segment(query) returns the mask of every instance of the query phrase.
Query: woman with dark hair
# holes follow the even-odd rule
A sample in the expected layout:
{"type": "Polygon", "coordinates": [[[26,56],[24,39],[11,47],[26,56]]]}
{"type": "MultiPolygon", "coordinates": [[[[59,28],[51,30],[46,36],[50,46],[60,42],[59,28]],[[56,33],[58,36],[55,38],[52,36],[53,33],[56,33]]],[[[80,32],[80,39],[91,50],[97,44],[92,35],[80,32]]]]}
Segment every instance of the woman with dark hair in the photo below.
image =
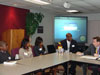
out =
{"type": "Polygon", "coordinates": [[[37,37],[35,41],[34,52],[35,52],[35,56],[44,55],[46,53],[45,48],[43,45],[43,39],[41,37],[37,37]]]}
{"type": "Polygon", "coordinates": [[[29,57],[33,57],[32,50],[32,48],[30,46],[29,39],[26,39],[24,38],[21,43],[21,48],[19,50],[19,55],[20,59],[29,58],[29,57]]]}

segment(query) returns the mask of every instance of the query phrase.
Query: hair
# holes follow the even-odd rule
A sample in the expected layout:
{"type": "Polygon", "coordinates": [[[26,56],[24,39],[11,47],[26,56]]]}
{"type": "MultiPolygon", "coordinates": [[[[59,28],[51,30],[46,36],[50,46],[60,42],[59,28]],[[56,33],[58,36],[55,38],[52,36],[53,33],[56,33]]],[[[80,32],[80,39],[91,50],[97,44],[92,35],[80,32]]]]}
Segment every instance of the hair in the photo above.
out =
{"type": "Polygon", "coordinates": [[[0,41],[0,49],[1,51],[4,47],[5,46],[9,45],[4,41],[0,41]]]}
{"type": "Polygon", "coordinates": [[[29,39],[29,36],[25,36],[24,39],[29,39]]]}
{"type": "Polygon", "coordinates": [[[97,40],[97,42],[100,42],[100,37],[98,36],[92,38],[97,40]]]}
{"type": "Polygon", "coordinates": [[[7,43],[4,41],[0,41],[0,47],[3,47],[4,45],[7,46],[7,43]]]}
{"type": "Polygon", "coordinates": [[[26,49],[26,44],[29,43],[29,39],[24,38],[21,43],[21,48],[22,48],[26,49]]]}
{"type": "Polygon", "coordinates": [[[72,34],[71,33],[67,33],[66,36],[67,38],[68,36],[69,34],[72,38],[72,34]]]}
{"type": "Polygon", "coordinates": [[[37,37],[35,41],[35,45],[38,46],[39,46],[42,41],[43,43],[43,39],[41,37],[37,37]]]}

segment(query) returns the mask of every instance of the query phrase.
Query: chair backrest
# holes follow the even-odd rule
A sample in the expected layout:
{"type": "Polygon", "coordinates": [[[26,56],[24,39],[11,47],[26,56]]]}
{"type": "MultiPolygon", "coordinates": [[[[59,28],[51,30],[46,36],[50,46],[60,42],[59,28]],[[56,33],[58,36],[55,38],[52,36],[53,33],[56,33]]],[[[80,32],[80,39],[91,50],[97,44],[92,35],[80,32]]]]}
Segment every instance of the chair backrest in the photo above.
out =
{"type": "Polygon", "coordinates": [[[34,46],[32,46],[32,50],[33,56],[36,56],[34,50],[34,46]]]}
{"type": "Polygon", "coordinates": [[[56,51],[56,49],[54,45],[47,45],[48,53],[55,53],[56,51]]]}
{"type": "Polygon", "coordinates": [[[19,48],[15,48],[11,50],[11,53],[12,57],[15,57],[16,54],[19,54],[19,48]]]}

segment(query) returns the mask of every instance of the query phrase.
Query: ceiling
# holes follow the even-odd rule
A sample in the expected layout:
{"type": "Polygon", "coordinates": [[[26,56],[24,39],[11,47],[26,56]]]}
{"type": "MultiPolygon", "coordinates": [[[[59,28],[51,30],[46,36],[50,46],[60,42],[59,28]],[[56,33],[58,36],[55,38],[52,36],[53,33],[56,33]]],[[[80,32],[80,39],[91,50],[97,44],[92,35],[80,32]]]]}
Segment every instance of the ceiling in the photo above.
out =
{"type": "Polygon", "coordinates": [[[36,9],[41,10],[47,12],[51,12],[57,14],[71,14],[65,11],[67,10],[69,10],[63,7],[64,2],[68,1],[71,5],[71,7],[69,9],[74,9],[78,10],[82,13],[89,13],[87,14],[94,13],[100,13],[100,0],[44,0],[42,1],[47,1],[51,3],[50,5],[45,5],[43,6],[31,3],[27,2],[23,0],[0,0],[0,4],[9,5],[10,6],[19,7],[27,9],[34,9],[32,10],[36,9]]]}

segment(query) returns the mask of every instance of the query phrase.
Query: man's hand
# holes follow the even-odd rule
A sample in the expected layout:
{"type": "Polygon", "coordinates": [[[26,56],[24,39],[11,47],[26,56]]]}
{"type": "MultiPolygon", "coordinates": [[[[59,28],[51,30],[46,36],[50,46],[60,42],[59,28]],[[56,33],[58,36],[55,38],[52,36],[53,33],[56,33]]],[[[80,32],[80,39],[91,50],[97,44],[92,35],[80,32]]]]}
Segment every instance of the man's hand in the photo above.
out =
{"type": "Polygon", "coordinates": [[[95,53],[94,55],[95,57],[99,57],[99,55],[95,53]]]}
{"type": "Polygon", "coordinates": [[[79,55],[83,55],[83,53],[82,52],[78,52],[75,54],[79,55]]]}

